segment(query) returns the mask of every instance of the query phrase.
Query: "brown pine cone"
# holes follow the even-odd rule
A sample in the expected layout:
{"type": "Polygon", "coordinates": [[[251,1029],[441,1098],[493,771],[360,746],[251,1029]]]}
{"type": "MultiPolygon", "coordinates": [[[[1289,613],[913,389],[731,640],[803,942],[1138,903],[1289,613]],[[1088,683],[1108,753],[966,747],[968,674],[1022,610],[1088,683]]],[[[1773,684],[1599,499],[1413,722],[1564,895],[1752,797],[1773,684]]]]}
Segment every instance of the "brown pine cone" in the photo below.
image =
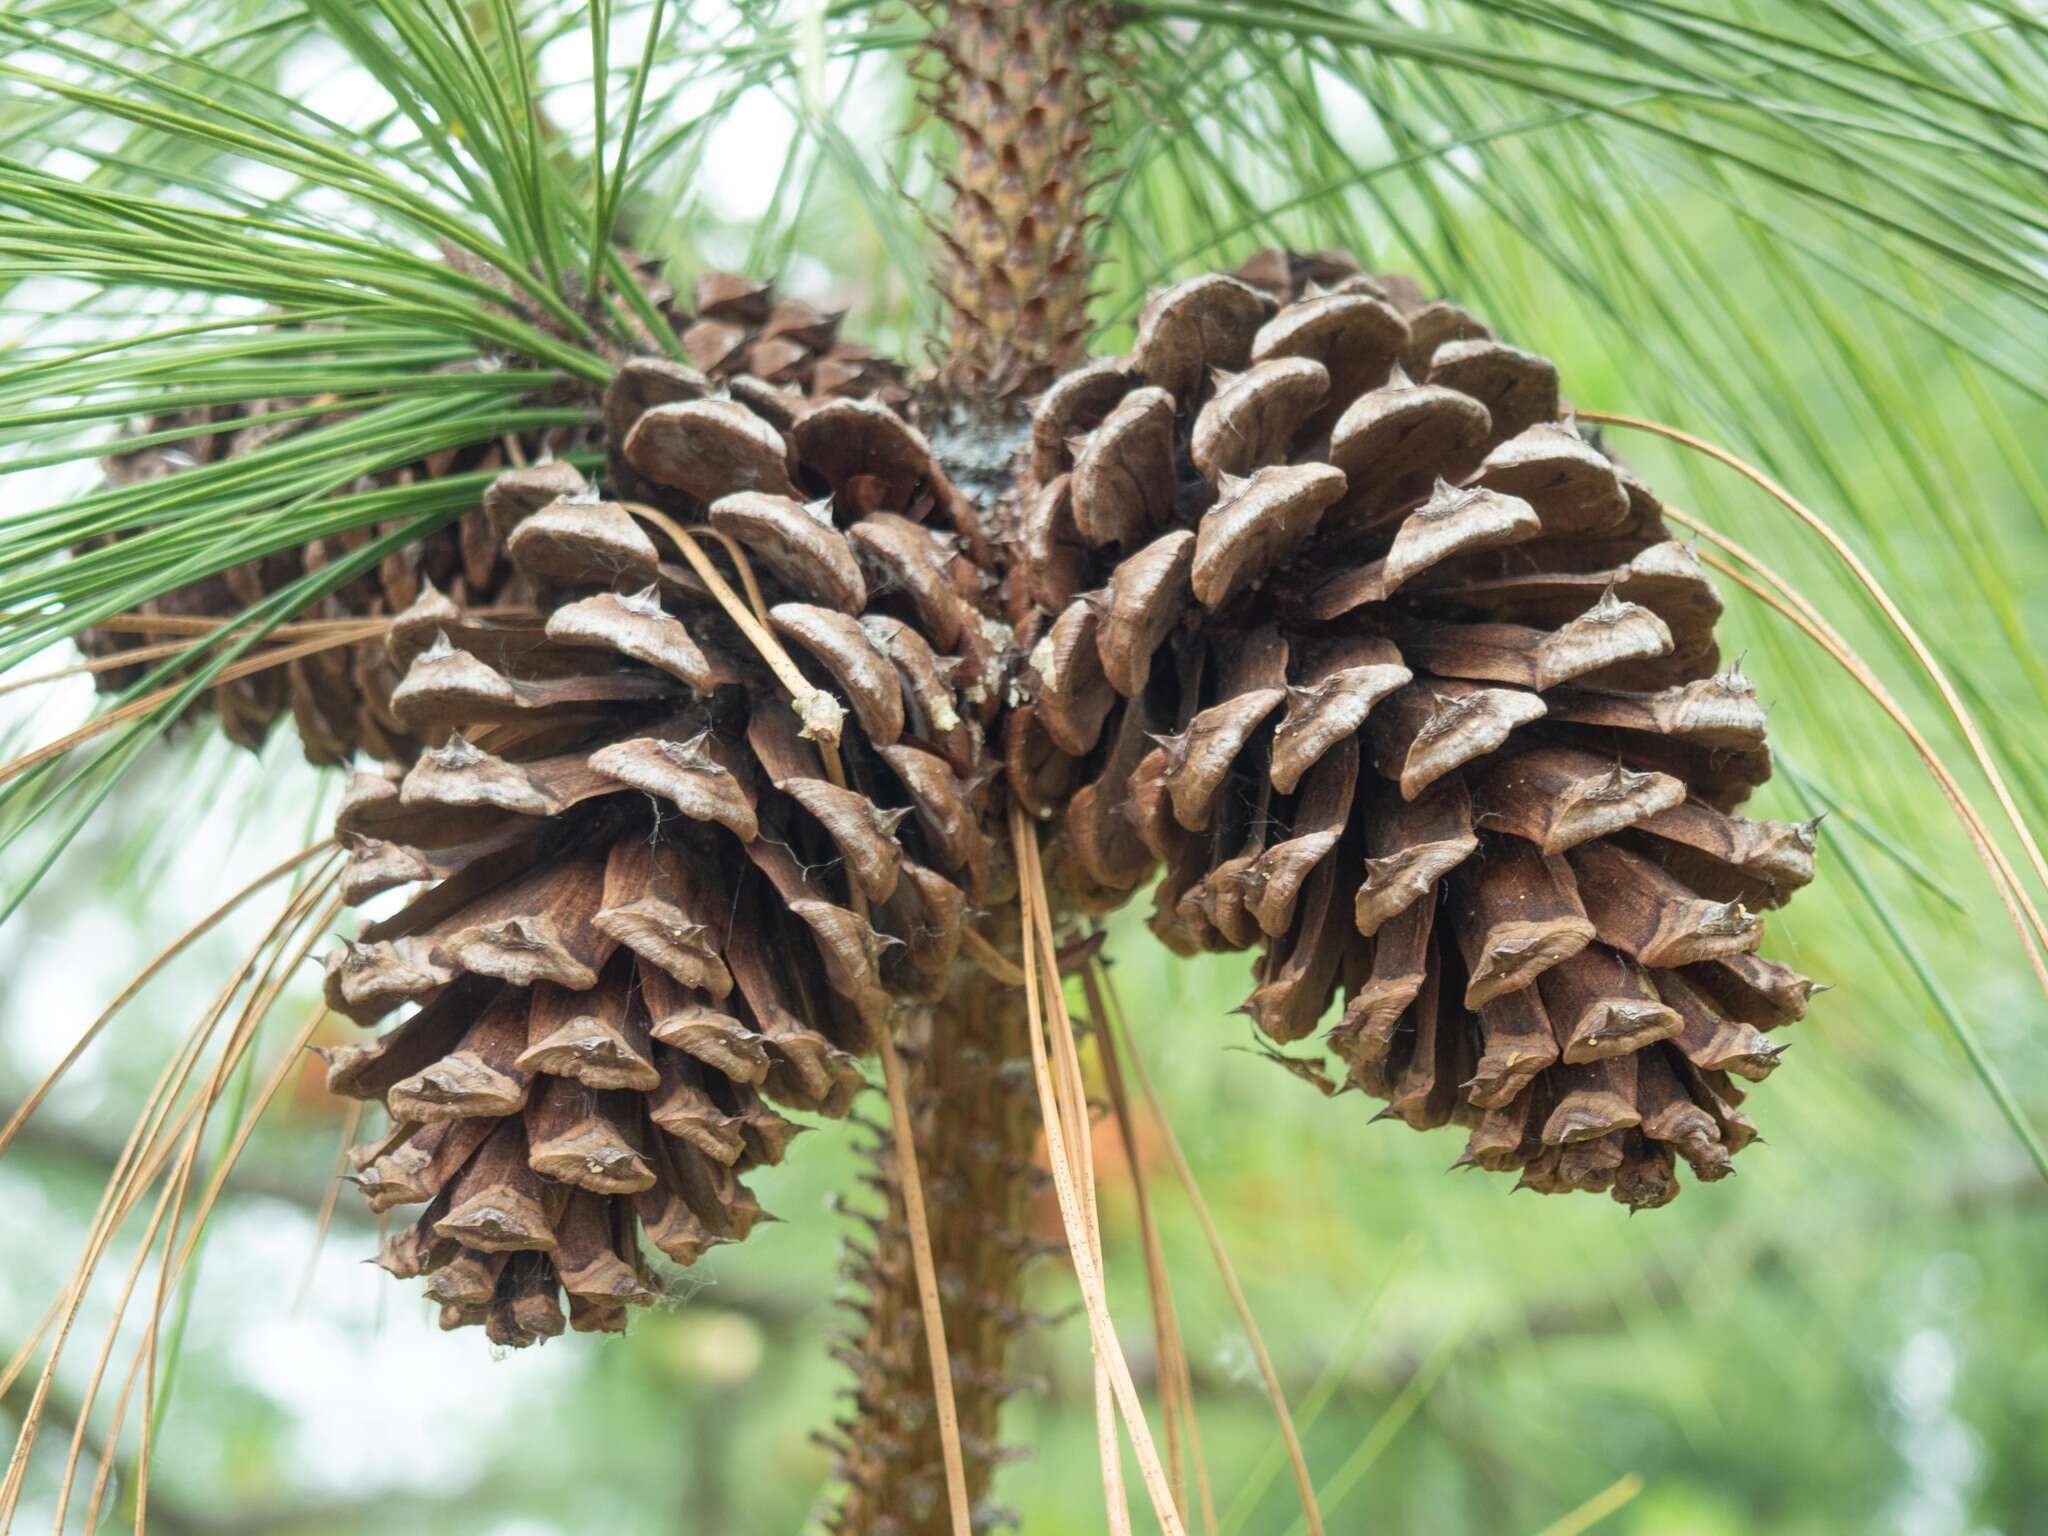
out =
{"type": "Polygon", "coordinates": [[[803,299],[777,296],[771,283],[734,272],[704,271],[693,284],[694,313],[669,314],[687,360],[700,372],[716,380],[748,379],[809,398],[878,397],[895,407],[907,398],[901,369],[860,344],[838,336],[843,311],[826,311],[803,299]]]}
{"type": "Polygon", "coordinates": [[[980,538],[918,433],[878,402],[818,403],[776,425],[671,364],[628,364],[607,399],[616,455],[669,511],[740,544],[772,595],[768,622],[822,683],[793,710],[782,685],[670,545],[559,462],[504,474],[485,501],[512,567],[541,593],[534,620],[476,619],[431,589],[391,625],[388,655],[404,674],[390,701],[402,728],[431,745],[404,774],[358,775],[337,823],[351,850],[345,892],[357,902],[414,881],[437,882],[329,959],[329,1002],[364,1025],[409,1002],[420,1011],[372,1043],[334,1052],[329,1080],[337,1092],[384,1101],[396,1130],[358,1156],[373,1205],[426,1204],[384,1258],[395,1274],[424,1274],[449,1326],[482,1320],[495,1340],[517,1345],[560,1330],[559,1285],[577,1327],[622,1327],[622,1305],[650,1298],[635,1231],[683,1265],[713,1243],[743,1238],[761,1215],[737,1175],[780,1156],[795,1129],[771,1104],[843,1116],[891,997],[935,997],[947,984],[968,907],[1000,904],[1011,876],[982,827],[997,769],[981,750],[1001,659],[985,634],[978,569],[955,552],[980,538]],[[802,489],[842,509],[877,507],[845,529],[802,489]],[[846,780],[835,784],[813,739],[834,741],[846,780]]]}
{"type": "MultiPolygon", "coordinates": [[[[230,741],[258,750],[279,718],[290,711],[306,758],[318,765],[346,764],[359,752],[390,760],[414,751],[388,707],[397,676],[383,660],[381,644],[323,651],[211,687],[205,695],[230,741]]],[[[386,557],[380,564],[296,616],[300,620],[364,618],[403,611],[428,584],[478,606],[525,599],[478,510],[386,557]]],[[[191,438],[116,451],[101,461],[106,482],[114,487],[148,482],[193,466],[233,458],[318,423],[317,416],[248,426],[241,422],[285,402],[258,402],[149,418],[142,424],[145,435],[191,425],[191,438]]],[[[332,559],[358,548],[389,528],[361,528],[333,541],[317,541],[230,569],[141,606],[143,616],[230,619],[332,559]]],[[[363,482],[358,489],[498,468],[505,462],[502,446],[492,444],[437,457],[363,482]]],[[[124,630],[87,629],[80,634],[80,647],[93,657],[114,656],[160,637],[124,630]]],[[[139,664],[96,673],[102,691],[128,689],[144,675],[139,664]]],[[[537,435],[523,447],[535,455],[570,443],[537,435]]]]}
{"type": "MultiPolygon", "coordinates": [[[[626,364],[623,380],[655,371],[681,379],[658,399],[678,388],[701,394],[715,381],[775,412],[794,411],[810,401],[840,398],[905,399],[901,370],[837,335],[840,316],[799,299],[778,298],[769,282],[709,271],[696,279],[696,314],[678,309],[649,273],[641,277],[695,368],[663,363],[626,364]]],[[[388,707],[397,676],[376,644],[317,653],[213,687],[206,695],[230,740],[255,751],[289,709],[307,759],[319,764],[347,764],[359,752],[385,760],[409,758],[418,748],[388,707]]],[[[403,612],[428,585],[466,606],[522,605],[532,594],[502,557],[499,534],[478,506],[426,538],[388,555],[379,566],[295,617],[303,620],[360,618],[403,612]]],[[[320,423],[318,415],[250,425],[246,419],[292,403],[272,400],[148,418],[144,435],[191,426],[189,439],[114,451],[102,461],[107,484],[127,486],[247,453],[320,423]]],[[[220,619],[232,617],[337,555],[359,547],[390,527],[356,529],[331,547],[320,541],[229,570],[143,606],[143,614],[220,619]]],[[[498,469],[506,464],[506,444],[489,442],[366,479],[358,490],[498,469]]],[[[588,447],[590,431],[528,433],[518,442],[521,457],[531,460],[588,447]]],[[[125,631],[88,629],[79,643],[93,657],[115,656],[154,637],[125,631]]],[[[103,670],[95,679],[103,690],[127,689],[143,675],[141,665],[103,670]]],[[[609,468],[627,495],[645,492],[623,463],[609,468]]],[[[619,409],[617,384],[607,410],[619,409]]],[[[599,400],[589,399],[596,429],[599,400]]]]}
{"type": "Polygon", "coordinates": [[[1106,912],[1154,878],[1153,931],[1175,951],[1262,949],[1249,1013],[1274,1042],[1303,1039],[1341,991],[1346,1007],[1325,1038],[1358,1087],[1418,1130],[1455,1121],[1471,1131],[1463,1162],[1507,1171],[1541,1191],[1602,1190],[1637,1208],[1675,1196],[1674,1157],[1714,1180],[1754,1134],[1731,1075],[1760,1080],[1779,1054],[1761,1032],[1801,1017],[1812,984],[1757,954],[1766,909],[1811,879],[1815,827],[1743,820],[1732,812],[1771,771],[1762,711],[1738,667],[1720,668],[1713,628],[1721,606],[1692,550],[1670,535],[1651,492],[1561,412],[1555,368],[1401,278],[1370,278],[1343,254],[1261,253],[1236,274],[1198,277],[1151,300],[1129,358],[1092,364],[1056,382],[1036,406],[1011,611],[1031,638],[1035,696],[1005,724],[1011,787],[1042,816],[1062,816],[1054,872],[1071,907],[1106,912]]]}

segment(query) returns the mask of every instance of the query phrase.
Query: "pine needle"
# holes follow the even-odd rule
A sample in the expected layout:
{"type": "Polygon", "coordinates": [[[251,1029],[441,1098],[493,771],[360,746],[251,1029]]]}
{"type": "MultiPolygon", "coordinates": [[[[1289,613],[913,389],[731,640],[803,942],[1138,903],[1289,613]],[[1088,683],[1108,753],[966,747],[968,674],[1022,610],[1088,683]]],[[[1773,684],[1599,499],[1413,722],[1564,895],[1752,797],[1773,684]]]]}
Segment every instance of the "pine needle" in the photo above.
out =
{"type": "MultiPolygon", "coordinates": [[[[1162,1139],[1203,1231],[1220,1276],[1252,1350],[1294,1474],[1306,1529],[1313,1536],[1322,1536],[1323,1527],[1316,1494],[1284,1391],[1218,1228],[1151,1081],[1142,1055],[1127,1042],[1142,1092],[1160,1130],[1162,1139]]],[[[1118,1034],[1127,1034],[1123,1010],[1106,969],[1099,966],[1111,1006],[1105,1017],[1116,1020],[1118,1034]]]]}
{"type": "Polygon", "coordinates": [[[2005,903],[2044,991],[2048,989],[2048,978],[2037,946],[2048,941],[2048,929],[1983,820],[1943,761],[1871,669],[1798,592],[1747,550],[1690,515],[1667,508],[1667,514],[1747,564],[1767,586],[1715,555],[1704,555],[1705,562],[1726,574],[1788,619],[1843,667],[1911,742],[1966,831],[2005,903]]]}
{"type": "Polygon", "coordinates": [[[16,1110],[0,1133],[1,1156],[42,1102],[116,1014],[159,973],[164,966],[216,926],[256,892],[303,865],[306,860],[332,847],[332,839],[322,839],[266,870],[185,931],[155,957],[125,986],[103,1013],[91,1023],[16,1110]]]}
{"type": "Polygon", "coordinates": [[[1579,1536],[1633,1501],[1645,1488],[1644,1480],[1640,1474],[1632,1472],[1623,1476],[1578,1507],[1542,1529],[1536,1536],[1579,1536]]]}
{"type": "MultiPolygon", "coordinates": [[[[1469,1318],[1446,1333],[1343,1464],[1318,1493],[1323,1505],[1334,1511],[1384,1453],[1447,1372],[1471,1327],[1469,1318]]],[[[1287,1536],[1297,1536],[1308,1527],[1299,1519],[1289,1529],[1287,1536]]]]}
{"type": "Polygon", "coordinates": [[[939,1291],[915,1146],[915,1137],[905,1090],[903,1070],[890,1027],[883,1027],[877,1037],[893,1128],[892,1153],[897,1163],[925,1331],[954,1536],[972,1536],[972,1520],[966,1492],[964,1463],[939,1291]]]}
{"type": "Polygon", "coordinates": [[[118,653],[20,678],[0,682],[0,695],[30,688],[43,686],[77,676],[95,675],[144,662],[198,653],[203,641],[183,640],[135,646],[118,653]]]}
{"type": "MultiPolygon", "coordinates": [[[[174,1265],[169,1252],[196,1162],[203,1120],[194,1127],[177,1180],[177,1196],[159,1275],[156,1300],[144,1339],[144,1402],[134,1495],[136,1536],[144,1536],[157,1404],[156,1393],[158,1342],[164,1312],[172,1291],[198,1247],[208,1217],[249,1137],[276,1093],[298,1068],[301,1053],[328,1012],[324,1000],[312,1009],[303,1026],[283,1054],[272,1077],[221,1158],[194,1214],[193,1227],[174,1265]]],[[[280,976],[246,1011],[235,1060],[245,1051],[291,973],[320,939],[322,929],[344,905],[338,896],[325,909],[280,976]]],[[[226,1083],[227,1055],[207,1088],[203,1102],[209,1111],[226,1083]]],[[[109,1454],[119,1438],[118,1415],[107,1436],[109,1454]]],[[[89,1529],[97,1523],[97,1508],[88,1516],[89,1529]]]]}
{"type": "Polygon", "coordinates": [[[1080,1159],[1069,1151],[1069,1140],[1089,1134],[1085,1116],[1075,1124],[1063,1112],[1063,1090],[1054,1080],[1047,1050],[1062,1057],[1062,1073],[1077,1081],[1079,1072],[1066,1073],[1065,1058],[1073,1056],[1072,1027],[1059,984],[1057,958],[1043,897],[1044,879],[1037,856],[1036,833],[1019,803],[1010,807],[1011,837],[1020,878],[1027,1004],[1032,1061],[1055,1191],[1087,1317],[1096,1358],[1109,1375],[1115,1405],[1122,1414],[1157,1521],[1167,1536],[1186,1536],[1109,1312],[1103,1275],[1088,1221],[1088,1211],[1072,1175],[1080,1159]]]}
{"type": "Polygon", "coordinates": [[[337,1207],[343,1181],[348,1168],[348,1152],[355,1139],[364,1107],[363,1101],[351,1099],[340,1121],[338,1144],[330,1178],[317,1215],[315,1232],[301,1280],[294,1297],[291,1312],[295,1316],[301,1312],[315,1281],[319,1262],[337,1207]]]}
{"type": "MultiPolygon", "coordinates": [[[[325,1004],[316,1006],[280,1058],[278,1066],[233,1136],[195,1208],[192,1231],[167,1272],[173,1287],[185,1276],[206,1224],[253,1131],[280,1090],[290,1081],[302,1052],[326,1016],[325,1004]]],[[[88,1513],[87,1529],[97,1529],[100,1511],[109,1484],[122,1421],[147,1357],[144,1350],[136,1351],[103,1446],[88,1513]]],[[[138,1511],[146,1470],[146,1461],[138,1466],[138,1511]]]]}
{"type": "MultiPolygon", "coordinates": [[[[19,1434],[5,1482],[0,1484],[0,1532],[3,1536],[17,1511],[28,1464],[59,1361],[101,1258],[127,1215],[166,1164],[181,1136],[196,1137],[211,1097],[205,1093],[190,1100],[174,1120],[170,1113],[229,1003],[268,949],[275,952],[259,974],[270,976],[291,936],[302,927],[336,877],[330,874],[296,893],[266,934],[256,944],[167,1065],[111,1175],[88,1233],[85,1251],[64,1292],[54,1336],[19,1434]]],[[[123,1291],[123,1308],[166,1213],[174,1184],[167,1184],[123,1291]]],[[[82,1435],[119,1320],[119,1313],[109,1327],[107,1346],[79,1413],[77,1434],[82,1435]]],[[[238,1025],[220,1060],[228,1068],[248,1041],[238,1025]]],[[[76,1466],[76,1440],[70,1465],[76,1466]]]]}
{"type": "Polygon", "coordinates": [[[972,926],[962,928],[963,946],[977,965],[993,978],[1006,987],[1021,987],[1024,982],[1024,972],[997,949],[972,926]]]}
{"type": "MultiPolygon", "coordinates": [[[[1708,555],[1706,560],[1789,620],[1855,678],[1911,740],[1969,836],[1977,856],[1984,863],[2044,995],[2048,995],[2048,970],[2028,922],[2040,923],[1979,816],[1938,757],[1861,660],[1770,571],[1750,558],[1751,565],[1772,583],[1768,587],[1719,557],[1708,555]]],[[[2048,1153],[2019,1102],[1958,1013],[1947,1005],[1929,975],[1916,963],[1943,1016],[1974,1069],[2044,1180],[2048,1182],[2048,1153]]],[[[1741,549],[1696,521],[1670,514],[1737,554],[1741,549]]]]}
{"type": "MultiPolygon", "coordinates": [[[[1365,1343],[1366,1333],[1398,1280],[1424,1249],[1421,1232],[1411,1232],[1395,1249],[1386,1268],[1361,1303],[1344,1336],[1328,1356],[1318,1376],[1300,1402],[1300,1429],[1309,1433],[1344,1383],[1365,1343]]],[[[1286,1460],[1283,1446],[1271,1446],[1241,1488],[1223,1522],[1223,1536],[1234,1536],[1243,1528],[1286,1460]]]]}
{"type": "Polygon", "coordinates": [[[1082,981],[1110,1099],[1131,1176],[1143,1254],[1159,1364],[1159,1386],[1169,1472],[1173,1482],[1176,1505],[1185,1520],[1188,1509],[1188,1487],[1182,1440],[1187,1437],[1186,1455],[1193,1460],[1205,1531],[1214,1536],[1216,1521],[1189,1368],[1151,1199],[1142,1147],[1099,980],[1099,963],[1093,959],[1082,969],[1082,981]]]}
{"type": "MultiPolygon", "coordinates": [[[[98,1528],[98,1503],[139,1367],[147,1363],[149,1412],[145,1414],[138,1468],[138,1489],[146,1484],[155,1397],[156,1340],[169,1292],[172,1252],[198,1151],[212,1113],[231,1075],[239,1068],[272,1006],[343,903],[328,896],[339,876],[330,873],[300,892],[287,919],[270,936],[276,946],[236,1021],[214,1067],[180,1122],[186,1128],[162,1138],[163,1166],[173,1148],[183,1144],[116,1304],[75,1431],[59,1495],[58,1530],[69,1502],[86,1425],[133,1291],[166,1216],[163,1261],[152,1315],[109,1428],[87,1529],[98,1528]]],[[[209,1199],[196,1214],[186,1247],[186,1257],[199,1246],[213,1204],[209,1199]]],[[[216,1189],[231,1169],[241,1146],[237,1141],[217,1160],[216,1189]]],[[[324,1003],[317,1008],[314,1022],[325,1015],[324,1003]]],[[[295,1064],[298,1052],[295,1047],[286,1060],[295,1064]]],[[[263,1098],[255,1112],[260,1115],[269,1098],[263,1098]]]]}
{"type": "MultiPolygon", "coordinates": [[[[173,683],[111,710],[61,737],[0,764],[0,785],[67,754],[71,749],[114,728],[146,717],[171,702],[190,685],[173,683]]],[[[214,674],[214,682],[223,683],[254,675],[311,655],[376,638],[386,630],[387,620],[364,621],[340,633],[293,643],[225,665],[214,674]]]]}

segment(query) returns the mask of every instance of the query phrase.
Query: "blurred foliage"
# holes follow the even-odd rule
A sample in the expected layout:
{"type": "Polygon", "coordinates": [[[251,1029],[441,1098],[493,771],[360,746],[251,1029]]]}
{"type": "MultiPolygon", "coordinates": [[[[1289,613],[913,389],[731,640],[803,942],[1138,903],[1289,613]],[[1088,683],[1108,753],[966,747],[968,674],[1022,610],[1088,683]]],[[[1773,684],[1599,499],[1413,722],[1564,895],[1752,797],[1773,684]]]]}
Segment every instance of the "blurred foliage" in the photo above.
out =
{"type": "MultiPolygon", "coordinates": [[[[1770,702],[1782,769],[1758,814],[1831,812],[1819,885],[1772,922],[1771,952],[1834,983],[1751,1106],[1768,1139],[1732,1179],[1637,1220],[1604,1200],[1545,1200],[1446,1172],[1456,1135],[1414,1137],[1249,1055],[1242,961],[1174,962],[1126,915],[1109,949],[1134,1032],[1227,1237],[1298,1414],[1332,1530],[1537,1532],[1631,1472],[1644,1490],[1599,1528],[1648,1536],[2019,1533],[2048,1529],[2047,1199],[1944,1022],[1962,1020],[2034,1123],[2048,1116],[2048,1031],[2003,913],[1914,755],[1844,676],[1771,613],[1733,590],[1724,630],[1770,702]]],[[[1574,399],[1699,430],[1769,467],[1849,536],[1963,687],[2030,817],[2046,805],[2048,411],[2040,378],[2043,24],[2028,6],[1819,0],[1784,5],[1471,3],[1248,7],[1150,4],[1116,108],[1101,340],[1117,347],[1146,284],[1234,260],[1264,241],[1356,242],[1374,263],[1417,270],[1559,364],[1574,399]]],[[[791,1532],[818,1505],[829,1460],[808,1436],[839,1410],[837,1201],[857,1199],[857,1127],[822,1127],[758,1187],[785,1223],[705,1259],[625,1341],[576,1339],[495,1361],[361,1263],[374,1234],[346,1199],[300,1297],[340,1129],[310,1072],[263,1123],[209,1235],[156,1452],[150,1523],[160,1532],[791,1532]]],[[[779,269],[796,291],[852,304],[865,336],[914,351],[931,332],[917,221],[936,189],[897,54],[915,25],[872,5],[673,6],[619,214],[637,246],[674,262],[779,269]]],[[[143,755],[0,934],[0,1107],[16,1104],[120,983],[226,891],[304,841],[330,792],[281,734],[259,762],[193,730],[143,755]]],[[[180,961],[84,1062],[0,1168],[0,1345],[11,1354],[58,1289],[133,1110],[177,1036],[275,910],[262,901],[180,961]]],[[[1285,1533],[1296,1516],[1247,1347],[1157,1145],[1148,1157],[1225,1529],[1285,1533]]],[[[1021,1363],[1046,1385],[1012,1407],[1008,1435],[1034,1452],[998,1484],[1031,1536],[1102,1529],[1086,1342],[1069,1275],[1045,1263],[1021,1363]]],[[[1771,560],[1868,656],[1952,762],[1959,743],[1874,607],[1778,506],[1726,472],[1651,439],[1614,439],[1668,497],[1771,560]]],[[[208,17],[241,17],[208,45],[239,99],[302,90],[335,64],[339,5],[187,4],[161,6],[167,47],[208,17]]],[[[539,99],[563,138],[556,161],[507,161],[511,183],[574,206],[590,139],[589,45],[573,6],[528,5],[539,99]]],[[[39,346],[204,312],[154,290],[36,287],[17,230],[4,324],[39,346]]],[[[100,179],[205,203],[248,166],[153,130],[101,158],[100,179]]],[[[1152,1349],[1124,1162],[1108,1136],[1099,1150],[1113,1302],[1141,1380],[1152,1349]]],[[[81,125],[22,91],[0,101],[12,151],[31,163],[81,125]]],[[[9,7],[10,26],[128,26],[142,8],[71,1],[9,7]]],[[[68,834],[10,824],[0,896],[17,898],[68,834]]],[[[38,740],[92,707],[76,679],[9,724],[38,740]]],[[[616,6],[614,113],[632,76],[644,7],[616,6]]],[[[38,1529],[69,1425],[60,1410],[21,1519],[38,1529]]],[[[288,994],[257,1051],[264,1076],[311,997],[310,976],[288,994]]],[[[75,1402],[108,1299],[95,1294],[57,1398],[75,1402]]],[[[429,167],[432,146],[392,118],[362,131],[429,167]]],[[[277,180],[251,218],[333,208],[277,180]]],[[[9,441],[51,461],[56,424],[27,425],[9,441]]],[[[82,460],[116,409],[76,424],[82,460]]],[[[457,323],[431,345],[478,345],[457,323]]],[[[498,408],[481,382],[462,408],[498,408]]]]}

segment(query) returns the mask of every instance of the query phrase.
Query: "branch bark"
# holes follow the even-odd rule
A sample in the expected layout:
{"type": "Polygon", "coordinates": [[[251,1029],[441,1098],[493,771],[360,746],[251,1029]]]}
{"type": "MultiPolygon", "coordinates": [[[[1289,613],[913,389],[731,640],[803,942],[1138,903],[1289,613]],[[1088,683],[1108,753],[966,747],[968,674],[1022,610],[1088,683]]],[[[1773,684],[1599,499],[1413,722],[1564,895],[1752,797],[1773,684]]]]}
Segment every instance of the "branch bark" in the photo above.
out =
{"type": "MultiPolygon", "coordinates": [[[[1016,1074],[1026,1049],[1022,995],[964,963],[942,1003],[903,1009],[902,1053],[946,1327],[975,1529],[994,1523],[987,1497],[994,1470],[1005,1458],[997,1436],[1000,1407],[1019,1385],[1005,1374],[1009,1345],[1030,1319],[1019,1309],[1020,1272],[1040,1247],[1029,1234],[1029,1199],[1045,1177],[1034,1165],[1035,1116],[1016,1074]]],[[[825,1439],[839,1452],[846,1493],[833,1529],[844,1536],[943,1536],[949,1529],[942,1458],[907,1225],[886,1127],[876,1126],[871,1183],[882,1195],[883,1211],[868,1218],[873,1245],[850,1243],[846,1267],[867,1287],[860,1328],[839,1352],[856,1376],[855,1412],[825,1439]]],[[[1006,931],[1000,913],[989,928],[1006,931]]]]}
{"type": "Polygon", "coordinates": [[[1086,208],[1094,126],[1101,112],[1100,68],[1113,20],[1109,7],[1091,0],[951,0],[928,46],[939,66],[934,108],[956,133],[951,220],[938,232],[948,260],[940,284],[952,313],[951,344],[938,379],[942,389],[973,408],[1023,400],[1080,359],[1086,336],[1090,270],[1086,208]]]}

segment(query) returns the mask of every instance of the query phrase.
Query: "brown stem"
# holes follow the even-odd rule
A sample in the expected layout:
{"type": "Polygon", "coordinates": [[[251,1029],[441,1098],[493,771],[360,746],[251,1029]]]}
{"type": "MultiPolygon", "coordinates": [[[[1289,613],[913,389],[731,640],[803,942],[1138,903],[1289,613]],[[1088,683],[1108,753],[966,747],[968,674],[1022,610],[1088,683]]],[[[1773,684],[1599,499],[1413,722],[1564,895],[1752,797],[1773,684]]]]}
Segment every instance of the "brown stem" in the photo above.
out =
{"type": "MultiPolygon", "coordinates": [[[[952,1368],[969,1492],[978,1531],[988,1522],[987,1493],[998,1457],[998,1415],[1015,1386],[1004,1374],[1008,1344],[1024,1320],[1019,1307],[1019,1275],[1036,1248],[1027,1230],[1029,1199],[1042,1178],[1033,1162],[1035,1117],[1018,1075],[1027,1048],[1022,994],[963,961],[945,998],[933,1005],[905,1005],[899,1012],[899,1032],[952,1368]]],[[[834,1528],[844,1536],[946,1536],[949,1526],[943,1463],[906,1216],[886,1133],[873,1153],[886,1208],[873,1225],[873,1250],[856,1244],[849,1260],[869,1291],[863,1325],[849,1357],[856,1373],[856,1401],[841,1452],[847,1491],[834,1528]]],[[[1015,912],[990,920],[989,932],[1016,932],[1015,912]]]]}
{"type": "MultiPolygon", "coordinates": [[[[933,109],[956,133],[950,222],[937,233],[946,248],[942,289],[952,311],[951,345],[935,380],[938,396],[977,417],[1000,416],[1080,360],[1087,332],[1089,147],[1102,104],[1098,82],[1112,20],[1111,6],[1091,0],[945,0],[932,6],[933,109]]],[[[975,1530],[988,1526],[1000,1407],[1014,1387],[1005,1374],[1008,1345],[1024,1319],[1019,1307],[1019,1273],[1037,1248],[1027,1232],[1028,1202],[1045,1177],[1033,1164],[1037,1122],[1030,1081],[1024,992],[990,973],[1014,978],[1019,915],[1015,906],[990,916],[981,929],[1009,947],[977,964],[963,957],[946,996],[936,1004],[905,1006],[897,1018],[975,1530]]],[[[911,1241],[893,1150],[885,1131],[874,1157],[886,1209],[874,1225],[872,1250],[855,1245],[850,1264],[869,1292],[861,1329],[848,1357],[856,1373],[856,1400],[841,1449],[846,1492],[834,1529],[844,1536],[946,1536],[952,1525],[911,1241]]],[[[990,460],[978,489],[999,501],[1009,487],[1003,453],[990,460]]]]}
{"type": "Polygon", "coordinates": [[[1111,23],[1109,7],[1086,0],[957,0],[943,7],[929,46],[941,65],[933,109],[954,128],[957,143],[950,228],[939,231],[950,258],[941,285],[952,311],[951,346],[938,378],[943,390],[973,406],[988,406],[1037,392],[1081,358],[1089,283],[1087,199],[1092,132],[1101,109],[1096,80],[1111,23]]]}

